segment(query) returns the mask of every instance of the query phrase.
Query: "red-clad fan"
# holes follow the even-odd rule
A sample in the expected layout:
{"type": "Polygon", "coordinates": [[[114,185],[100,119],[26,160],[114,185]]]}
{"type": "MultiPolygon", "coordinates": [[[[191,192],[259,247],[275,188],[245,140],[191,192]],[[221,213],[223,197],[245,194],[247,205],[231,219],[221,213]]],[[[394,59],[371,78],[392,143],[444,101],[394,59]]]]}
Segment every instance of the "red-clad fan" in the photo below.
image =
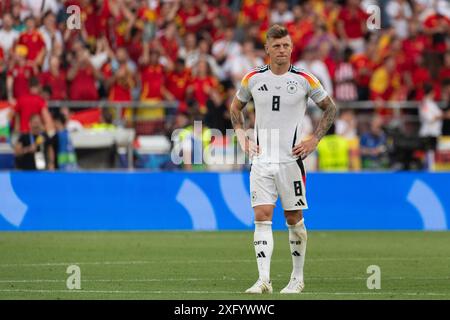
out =
{"type": "Polygon", "coordinates": [[[98,1],[82,0],[69,0],[64,3],[66,7],[73,5],[79,6],[81,9],[81,19],[82,27],[85,31],[88,37],[86,40],[90,43],[94,43],[95,39],[108,34],[108,20],[111,14],[109,4],[109,0],[98,1]]]}
{"type": "Polygon", "coordinates": [[[212,3],[211,7],[216,9],[218,13],[217,14],[220,19],[224,22],[225,26],[230,26],[236,24],[235,17],[231,8],[228,0],[213,0],[212,3]]]}
{"type": "Polygon", "coordinates": [[[299,59],[302,52],[309,42],[314,33],[314,17],[305,13],[300,5],[295,5],[293,9],[294,20],[286,25],[288,31],[292,38],[293,46],[294,44],[292,56],[293,61],[297,61],[299,59]]]}
{"type": "Polygon", "coordinates": [[[429,14],[423,22],[423,25],[426,33],[432,35],[432,51],[443,54],[447,50],[447,46],[446,39],[448,38],[448,34],[450,29],[450,19],[444,15],[443,15],[436,11],[434,11],[430,14],[429,14]]]}
{"type": "Polygon", "coordinates": [[[209,34],[212,38],[216,37],[217,30],[222,23],[223,18],[226,22],[227,17],[226,15],[226,11],[219,7],[220,5],[219,0],[214,1],[204,1],[201,5],[201,9],[205,17],[201,26],[202,30],[207,30],[209,34]],[[222,11],[226,16],[220,16],[222,11]]]}
{"type": "Polygon", "coordinates": [[[369,85],[372,74],[376,67],[374,59],[376,49],[373,43],[367,46],[365,52],[354,54],[351,56],[350,61],[355,71],[355,80],[357,85],[358,91],[358,100],[369,100],[369,85]]]}
{"type": "Polygon", "coordinates": [[[89,51],[83,48],[77,51],[76,56],[76,60],[68,71],[67,75],[67,79],[70,83],[69,94],[70,99],[75,100],[96,100],[99,98],[96,86],[96,80],[101,76],[98,72],[90,62],[90,58],[89,51]]]}
{"type": "Polygon", "coordinates": [[[198,103],[199,111],[202,113],[206,113],[207,111],[206,103],[209,97],[210,90],[213,88],[218,86],[218,81],[212,74],[211,68],[206,60],[201,59],[196,64],[193,69],[193,77],[191,82],[188,88],[188,94],[198,103]]]}
{"type": "MultiPolygon", "coordinates": [[[[156,23],[158,18],[163,19],[168,18],[169,22],[172,17],[173,20],[173,13],[167,15],[171,17],[169,17],[165,17],[166,12],[162,13],[160,5],[150,8],[147,1],[141,1],[138,5],[136,12],[136,27],[143,29],[145,24],[150,23],[156,23]]],[[[165,2],[161,5],[169,5],[173,2],[165,2]]]]}
{"type": "Polygon", "coordinates": [[[114,23],[112,23],[106,28],[107,32],[106,36],[111,46],[115,48],[122,47],[126,44],[130,37],[132,29],[136,19],[136,17],[130,9],[122,2],[112,4],[111,2],[110,7],[111,19],[113,19],[114,23]],[[107,29],[110,28],[111,30],[107,29]]]}
{"type": "Polygon", "coordinates": [[[409,37],[403,40],[402,45],[402,50],[406,57],[409,70],[413,69],[418,58],[424,54],[426,48],[431,47],[431,39],[419,29],[419,25],[417,21],[412,21],[409,25],[409,37]]]}
{"type": "Polygon", "coordinates": [[[67,99],[67,93],[66,72],[60,68],[60,58],[57,56],[51,56],[49,63],[49,71],[43,73],[39,75],[39,77],[42,88],[49,87],[51,90],[50,100],[63,100],[67,99]]]}
{"type": "Polygon", "coordinates": [[[30,16],[25,19],[26,28],[25,32],[21,33],[17,41],[18,44],[23,45],[28,49],[27,56],[27,60],[32,62],[38,66],[42,63],[45,56],[45,43],[41,33],[37,30],[36,25],[36,21],[34,17],[30,16]]]}
{"type": "Polygon", "coordinates": [[[442,68],[440,69],[438,79],[440,82],[444,82],[446,79],[450,79],[450,51],[447,51],[445,55],[444,56],[444,63],[442,68]]]}
{"type": "Polygon", "coordinates": [[[398,70],[395,60],[394,56],[391,55],[386,57],[382,64],[377,68],[374,71],[371,77],[369,85],[371,90],[370,95],[371,100],[378,100],[380,99],[386,101],[391,100],[395,100],[399,93],[402,87],[402,79],[401,74],[398,70]]]}
{"type": "Polygon", "coordinates": [[[205,7],[200,5],[200,4],[193,0],[185,0],[181,3],[181,7],[178,11],[176,18],[176,20],[180,28],[181,34],[183,34],[187,32],[191,32],[196,33],[200,31],[205,21],[206,17],[205,7]]]}
{"type": "MultiPolygon", "coordinates": [[[[439,69],[437,80],[436,78],[434,82],[435,98],[437,100],[444,99],[446,94],[445,89],[446,91],[445,85],[446,87],[445,83],[447,83],[447,87],[450,80],[450,51],[447,51],[445,55],[444,56],[444,62],[442,68],[439,69]]],[[[450,110],[448,113],[450,114],[450,110]]]]}
{"type": "Polygon", "coordinates": [[[270,4],[270,0],[244,0],[241,9],[241,15],[240,20],[245,24],[249,23],[265,21],[269,21],[270,4]]]}
{"type": "Polygon", "coordinates": [[[22,45],[17,45],[15,48],[12,59],[12,68],[8,69],[7,80],[7,90],[8,98],[13,104],[17,98],[29,92],[29,80],[36,74],[36,70],[30,61],[27,61],[28,50],[26,46],[22,45]]]}
{"type": "MultiPolygon", "coordinates": [[[[391,42],[387,48],[387,55],[393,56],[395,60],[396,66],[396,71],[400,73],[405,77],[407,74],[408,76],[411,74],[412,70],[410,62],[403,49],[401,39],[400,39],[396,37],[391,38],[391,42]]],[[[414,65],[416,62],[415,60],[414,65]]]]}
{"type": "Polygon", "coordinates": [[[167,25],[167,26],[164,30],[163,34],[159,37],[159,41],[161,45],[162,49],[161,53],[170,59],[173,63],[176,61],[178,54],[179,47],[178,42],[176,37],[177,35],[177,27],[175,23],[171,23],[167,25]]]}
{"type": "Polygon", "coordinates": [[[337,67],[337,62],[334,54],[333,53],[330,42],[325,42],[324,40],[319,46],[318,51],[318,55],[319,59],[323,61],[323,62],[326,66],[331,79],[334,80],[337,67]]]}
{"type": "Polygon", "coordinates": [[[52,119],[48,110],[47,103],[44,98],[40,94],[40,89],[39,80],[34,77],[30,79],[29,84],[30,89],[29,93],[24,94],[19,97],[10,115],[11,119],[14,116],[18,116],[20,121],[20,133],[26,133],[30,131],[29,124],[30,118],[35,114],[39,114],[44,122],[47,132],[53,131],[53,124],[52,119]]]}
{"type": "MultiPolygon", "coordinates": [[[[160,52],[152,47],[152,49],[146,48],[144,51],[143,59],[141,59],[140,82],[141,80],[141,101],[147,103],[154,104],[155,107],[151,108],[138,108],[137,113],[138,119],[144,121],[151,121],[157,124],[157,128],[162,127],[165,113],[163,108],[160,102],[167,99],[171,96],[165,86],[165,71],[164,67],[160,62],[160,52]]],[[[151,127],[150,132],[156,128],[151,127]]],[[[138,131],[142,131],[141,127],[138,131]]],[[[150,124],[144,124],[148,126],[150,124]]]]}
{"type": "MultiPolygon", "coordinates": [[[[7,66],[3,52],[3,50],[0,46],[0,111],[2,108],[1,101],[3,100],[7,100],[6,85],[7,70],[7,66]]],[[[6,136],[0,133],[0,141],[2,136],[6,136]]]]}
{"type": "Polygon", "coordinates": [[[13,0],[2,0],[0,4],[0,15],[2,15],[6,12],[10,12],[12,5],[13,0]]]}
{"type": "Polygon", "coordinates": [[[150,100],[154,99],[159,100],[163,100],[165,92],[164,84],[165,78],[165,72],[164,67],[159,61],[160,55],[159,51],[152,49],[149,53],[149,59],[148,64],[144,64],[141,69],[140,74],[142,87],[141,92],[141,100],[150,100]]]}
{"type": "Polygon", "coordinates": [[[323,7],[320,8],[319,13],[319,17],[324,20],[324,22],[326,25],[329,32],[336,35],[337,33],[336,26],[337,22],[340,12],[340,8],[338,4],[333,0],[325,0],[323,4],[323,7]]]}
{"type": "Polygon", "coordinates": [[[179,111],[183,112],[186,111],[186,99],[187,89],[191,78],[191,74],[190,70],[185,67],[185,61],[180,58],[176,60],[174,69],[167,74],[166,81],[166,86],[169,91],[173,96],[173,99],[179,101],[179,111]]]}
{"type": "Polygon", "coordinates": [[[259,33],[262,41],[265,39],[265,35],[270,25],[270,7],[271,5],[270,0],[245,0],[242,5],[240,14],[239,18],[239,22],[245,26],[256,25],[259,29],[259,33]]]}
{"type": "Polygon", "coordinates": [[[126,42],[125,46],[129,55],[131,59],[134,63],[138,64],[140,57],[142,56],[144,47],[143,46],[143,31],[136,28],[132,28],[131,32],[130,33],[130,39],[126,42]]]}
{"type": "Polygon", "coordinates": [[[355,53],[361,53],[364,49],[364,39],[363,37],[366,31],[366,23],[369,16],[360,8],[361,0],[347,0],[346,4],[341,10],[338,17],[337,31],[342,40],[344,40],[351,48],[355,53]]]}
{"type": "Polygon", "coordinates": [[[425,65],[422,56],[419,56],[411,73],[411,78],[414,91],[414,95],[412,96],[413,100],[419,101],[423,99],[425,94],[424,89],[426,84],[432,83],[432,78],[430,73],[428,69],[425,65]]]}
{"type": "Polygon", "coordinates": [[[128,63],[128,55],[125,48],[118,48],[116,54],[116,59],[111,63],[105,64],[102,69],[107,86],[109,90],[108,99],[111,101],[132,101],[132,95],[131,91],[135,84],[134,74],[128,63]]]}
{"type": "MultiPolygon", "coordinates": [[[[135,67],[134,63],[129,60],[127,50],[122,47],[117,49],[115,56],[112,61],[103,65],[102,71],[108,93],[108,100],[116,102],[128,102],[132,100],[132,90],[136,85],[135,67]]],[[[122,109],[121,115],[123,119],[130,123],[132,120],[133,109],[128,106],[124,106],[122,109]]]]}

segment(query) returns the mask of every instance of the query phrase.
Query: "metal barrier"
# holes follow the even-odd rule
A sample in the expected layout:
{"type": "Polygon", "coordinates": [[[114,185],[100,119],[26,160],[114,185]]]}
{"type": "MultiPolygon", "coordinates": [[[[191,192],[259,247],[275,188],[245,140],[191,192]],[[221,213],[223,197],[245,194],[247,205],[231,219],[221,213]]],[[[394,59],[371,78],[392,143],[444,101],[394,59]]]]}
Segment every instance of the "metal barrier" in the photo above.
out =
{"type": "MultiPolygon", "coordinates": [[[[104,100],[96,101],[48,101],[49,108],[67,108],[74,111],[79,110],[89,110],[93,109],[102,110],[111,110],[112,122],[121,130],[127,131],[127,138],[117,145],[123,149],[122,154],[126,154],[125,160],[125,164],[120,167],[134,168],[134,160],[133,153],[139,156],[144,155],[138,150],[133,150],[133,144],[135,137],[158,134],[166,135],[170,135],[170,129],[180,104],[176,101],[161,101],[157,102],[139,101],[126,101],[120,102],[104,100]],[[160,120],[160,127],[150,131],[148,126],[152,126],[153,120],[143,119],[137,111],[146,109],[164,109],[165,112],[160,120]],[[125,110],[131,110],[132,117],[124,112],[125,110]],[[122,142],[126,140],[126,144],[122,142]]],[[[404,127],[405,124],[413,124],[409,127],[416,133],[420,125],[419,118],[416,111],[421,101],[390,101],[383,103],[382,107],[391,110],[389,117],[389,123],[396,127],[404,127]]],[[[348,102],[336,101],[337,105],[340,110],[353,110],[357,119],[358,127],[359,132],[366,130],[372,117],[371,110],[375,110],[379,106],[379,102],[369,101],[360,101],[348,102]]],[[[80,148],[84,146],[83,137],[88,136],[96,132],[90,132],[87,128],[85,134],[78,134],[75,138],[75,146],[80,148]]],[[[321,111],[312,103],[308,105],[308,111],[312,115],[313,121],[316,121],[321,111]]],[[[438,159],[444,160],[447,159],[446,154],[438,159]]],[[[156,161],[167,161],[167,157],[156,161]]],[[[444,102],[438,103],[443,106],[444,102]]],[[[106,133],[102,135],[112,135],[106,133]]],[[[447,152],[446,148],[443,152],[447,152]]]]}
{"type": "MultiPolygon", "coordinates": [[[[103,100],[97,101],[48,101],[49,108],[68,108],[71,110],[77,110],[91,108],[96,108],[113,110],[112,115],[113,124],[124,127],[134,128],[137,135],[159,134],[163,132],[164,128],[171,127],[174,121],[179,105],[179,101],[161,101],[157,102],[135,101],[122,102],[103,100]],[[162,117],[157,120],[147,119],[136,110],[164,109],[165,111],[162,117]],[[159,121],[155,130],[149,130],[149,126],[159,121]],[[130,112],[123,112],[127,110],[130,112]]],[[[418,130],[419,120],[419,116],[410,112],[418,109],[420,101],[388,101],[383,103],[382,108],[392,110],[392,113],[389,117],[389,122],[393,123],[397,126],[404,126],[405,123],[412,123],[418,130]]],[[[353,110],[358,121],[364,124],[369,122],[372,116],[366,113],[371,110],[375,110],[380,107],[380,103],[373,101],[353,101],[349,102],[335,101],[339,110],[353,110]]],[[[312,103],[308,103],[308,113],[314,117],[319,116],[320,110],[312,103]]],[[[438,104],[442,107],[446,104],[440,101],[438,104]]]]}
{"type": "MultiPolygon", "coordinates": [[[[136,129],[140,135],[139,128],[139,123],[143,121],[145,125],[145,121],[150,124],[153,120],[145,118],[145,114],[141,115],[138,111],[148,109],[162,109],[166,112],[161,112],[161,116],[158,116],[155,121],[172,123],[179,105],[178,101],[159,101],[155,102],[143,101],[136,101],[120,102],[104,100],[92,101],[57,101],[53,100],[48,102],[49,108],[67,108],[72,111],[76,111],[85,110],[91,108],[99,108],[105,110],[111,110],[112,123],[118,126],[128,127],[132,127],[136,129]]],[[[142,134],[151,134],[154,132],[146,132],[145,127],[142,134]]]]}
{"type": "MultiPolygon", "coordinates": [[[[58,107],[65,106],[71,108],[77,108],[84,107],[82,108],[95,107],[118,107],[122,108],[126,107],[135,108],[154,108],[163,107],[169,109],[175,109],[179,106],[179,101],[161,101],[157,103],[153,102],[139,101],[111,101],[107,100],[87,101],[52,100],[48,102],[49,107],[58,107]]],[[[375,101],[335,101],[337,105],[340,109],[374,109],[381,104],[375,101]]],[[[418,107],[421,101],[385,101],[382,106],[391,109],[414,109],[418,107]]],[[[446,102],[442,101],[437,102],[440,107],[444,107],[446,102]]]]}
{"type": "MultiPolygon", "coordinates": [[[[123,109],[157,109],[162,108],[166,110],[165,119],[169,122],[176,113],[180,103],[177,101],[163,101],[157,102],[135,101],[120,102],[104,100],[92,101],[58,101],[55,100],[47,102],[50,108],[60,108],[65,107],[74,110],[82,108],[101,108],[103,109],[110,108],[115,110],[115,115],[123,115],[123,109]]],[[[391,109],[393,113],[393,118],[403,118],[400,120],[407,121],[418,122],[419,120],[417,116],[409,114],[401,114],[400,110],[417,110],[421,101],[387,101],[382,103],[382,108],[391,109]]],[[[335,101],[339,110],[354,110],[357,116],[367,120],[370,115],[364,114],[358,115],[359,111],[364,112],[369,110],[375,110],[380,107],[380,103],[375,101],[351,101],[347,102],[339,101],[335,101]]],[[[308,103],[308,111],[314,114],[321,111],[312,103],[308,103]]],[[[125,120],[121,117],[114,120],[116,125],[124,125],[125,120]]],[[[140,121],[139,115],[135,115],[132,120],[135,121],[140,121]]],[[[446,103],[442,101],[437,104],[443,108],[446,103]]]]}

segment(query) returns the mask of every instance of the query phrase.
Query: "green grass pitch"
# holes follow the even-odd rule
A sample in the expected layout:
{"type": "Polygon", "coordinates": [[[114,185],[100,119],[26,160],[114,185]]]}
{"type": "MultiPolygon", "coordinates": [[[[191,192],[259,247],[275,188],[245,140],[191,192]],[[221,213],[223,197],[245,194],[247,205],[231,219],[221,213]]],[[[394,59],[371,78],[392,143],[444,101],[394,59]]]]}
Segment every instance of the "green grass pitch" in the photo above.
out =
{"type": "Polygon", "coordinates": [[[279,295],[279,291],[288,281],[291,269],[291,262],[287,232],[274,232],[275,247],[272,259],[272,277],[274,294],[254,296],[242,293],[258,278],[252,242],[254,234],[250,231],[240,232],[24,232],[0,232],[0,299],[232,299],[450,299],[450,232],[309,232],[305,269],[305,291],[299,295],[279,295]],[[66,286],[67,266],[77,264],[81,269],[81,290],[68,290],[66,286]],[[367,289],[367,268],[370,264],[381,267],[381,290],[371,290],[367,289]]]}

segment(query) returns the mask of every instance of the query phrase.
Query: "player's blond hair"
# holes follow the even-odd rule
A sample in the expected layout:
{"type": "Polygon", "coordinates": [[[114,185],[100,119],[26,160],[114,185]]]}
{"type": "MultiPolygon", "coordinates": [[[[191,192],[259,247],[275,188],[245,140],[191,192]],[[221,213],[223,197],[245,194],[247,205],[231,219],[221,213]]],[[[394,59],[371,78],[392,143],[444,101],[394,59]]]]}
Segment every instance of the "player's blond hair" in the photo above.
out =
{"type": "Polygon", "coordinates": [[[287,29],[283,26],[276,24],[274,25],[272,25],[267,32],[266,37],[266,41],[267,41],[272,38],[275,39],[279,39],[289,35],[289,33],[287,29]]]}

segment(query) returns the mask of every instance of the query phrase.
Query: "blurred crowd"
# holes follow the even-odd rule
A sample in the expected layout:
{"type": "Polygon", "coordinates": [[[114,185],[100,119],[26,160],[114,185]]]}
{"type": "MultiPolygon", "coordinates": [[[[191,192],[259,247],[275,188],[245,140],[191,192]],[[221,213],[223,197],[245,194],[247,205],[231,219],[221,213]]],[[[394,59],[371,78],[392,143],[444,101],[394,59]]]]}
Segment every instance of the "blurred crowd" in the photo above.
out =
{"type": "MultiPolygon", "coordinates": [[[[23,133],[28,131],[30,116],[38,112],[44,125],[52,128],[52,109],[48,114],[39,107],[37,112],[24,111],[30,103],[41,105],[40,97],[45,101],[61,101],[56,110],[67,118],[78,118],[85,126],[97,122],[109,122],[119,117],[124,125],[136,129],[137,135],[168,134],[185,121],[176,120],[178,115],[186,116],[191,120],[203,120],[208,127],[224,131],[231,126],[227,109],[243,76],[253,67],[267,63],[264,47],[265,33],[273,23],[284,24],[291,34],[294,46],[292,63],[312,72],[340,105],[361,101],[372,101],[375,108],[369,111],[381,116],[383,127],[394,111],[385,104],[390,101],[421,101],[419,109],[402,111],[409,115],[416,115],[429,126],[441,125],[423,136],[449,134],[446,122],[450,119],[448,108],[450,93],[450,3],[446,0],[155,0],[2,0],[0,4],[0,100],[14,109],[8,116],[8,126],[23,133]],[[117,102],[139,101],[154,106],[150,108],[124,108],[114,117],[95,108],[62,108],[67,101],[96,101],[100,99],[117,102]],[[80,7],[80,29],[69,29],[67,8],[73,5],[80,7]],[[381,7],[379,18],[367,10],[372,4],[381,7]]],[[[370,133],[369,126],[355,124],[353,133],[366,143],[362,135],[370,133]]],[[[336,132],[342,135],[349,114],[358,115],[358,110],[343,115],[340,124],[336,122],[336,132]]]]}

